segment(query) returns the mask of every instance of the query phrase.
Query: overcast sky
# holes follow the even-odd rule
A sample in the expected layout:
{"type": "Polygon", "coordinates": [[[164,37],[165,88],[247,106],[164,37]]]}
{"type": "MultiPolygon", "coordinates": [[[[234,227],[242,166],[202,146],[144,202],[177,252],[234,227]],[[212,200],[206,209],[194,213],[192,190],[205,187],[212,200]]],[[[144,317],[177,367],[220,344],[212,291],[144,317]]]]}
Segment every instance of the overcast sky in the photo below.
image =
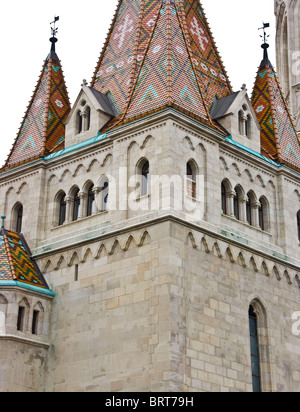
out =
{"type": "MultiPolygon", "coordinates": [[[[56,14],[60,16],[57,50],[57,54],[61,60],[70,99],[73,104],[80,90],[83,78],[90,82],[118,2],[117,0],[55,0],[45,3],[40,0],[20,0],[6,1],[2,0],[0,8],[2,31],[0,76],[2,83],[0,104],[1,132],[0,161],[1,167],[9,153],[38,80],[44,61],[50,50],[50,23],[56,14]]],[[[270,59],[275,66],[275,31],[274,0],[201,0],[214,37],[234,90],[239,90],[243,83],[247,84],[249,96],[251,94],[258,66],[262,58],[261,41],[258,30],[263,21],[271,23],[270,34],[270,59]]]]}

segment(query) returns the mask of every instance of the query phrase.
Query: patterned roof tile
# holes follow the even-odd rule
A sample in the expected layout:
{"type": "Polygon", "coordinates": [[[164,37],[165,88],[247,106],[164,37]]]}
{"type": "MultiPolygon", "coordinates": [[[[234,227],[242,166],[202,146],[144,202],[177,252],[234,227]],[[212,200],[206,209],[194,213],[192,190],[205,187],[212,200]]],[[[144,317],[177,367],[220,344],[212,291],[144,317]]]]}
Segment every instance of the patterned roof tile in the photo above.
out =
{"type": "Polygon", "coordinates": [[[198,0],[144,0],[138,1],[120,0],[106,42],[95,71],[91,86],[102,93],[109,93],[113,98],[120,115],[110,123],[109,128],[113,128],[120,124],[149,114],[166,107],[173,107],[213,125],[209,114],[211,106],[216,98],[220,98],[232,93],[232,89],[209,27],[202,6],[198,0]]]}
{"type": "Polygon", "coordinates": [[[24,287],[33,287],[41,292],[51,294],[51,292],[44,278],[35,262],[31,257],[31,253],[25,240],[22,234],[8,231],[2,228],[0,231],[0,286],[7,281],[15,281],[19,285],[24,285],[24,287]]]}
{"type": "Polygon", "coordinates": [[[71,108],[62,70],[60,61],[55,52],[51,51],[45,62],[33,95],[26,112],[12,149],[4,166],[0,171],[5,171],[40,158],[64,148],[65,128],[64,124],[70,112],[71,108]]]}
{"type": "Polygon", "coordinates": [[[278,78],[274,69],[268,58],[267,53],[265,48],[265,56],[259,68],[252,95],[252,104],[261,127],[261,149],[263,154],[271,159],[284,164],[300,172],[300,141],[298,136],[290,113],[281,89],[278,78]]]}

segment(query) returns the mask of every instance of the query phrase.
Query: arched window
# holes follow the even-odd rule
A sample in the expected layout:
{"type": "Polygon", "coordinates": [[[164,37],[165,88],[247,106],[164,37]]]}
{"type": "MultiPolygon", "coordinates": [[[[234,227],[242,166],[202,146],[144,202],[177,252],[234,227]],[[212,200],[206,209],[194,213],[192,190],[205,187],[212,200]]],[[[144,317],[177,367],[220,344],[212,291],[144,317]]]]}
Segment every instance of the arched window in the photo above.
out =
{"type": "Polygon", "coordinates": [[[222,206],[222,210],[225,215],[229,214],[227,212],[227,203],[226,188],[224,182],[222,182],[221,187],[222,206]]]}
{"type": "Polygon", "coordinates": [[[254,210],[254,206],[256,201],[254,193],[251,190],[247,195],[248,198],[246,204],[246,214],[247,222],[250,224],[248,225],[254,226],[255,217],[254,210]]]}
{"type": "Polygon", "coordinates": [[[240,135],[244,135],[244,114],[243,110],[240,110],[238,114],[239,127],[239,131],[240,135]]]}
{"type": "Polygon", "coordinates": [[[239,188],[237,186],[235,189],[235,193],[233,201],[234,201],[234,215],[238,221],[239,219],[240,221],[240,198],[241,192],[239,188]]]}
{"type": "Polygon", "coordinates": [[[261,379],[260,356],[259,346],[258,329],[258,320],[257,315],[252,305],[250,305],[249,310],[249,316],[250,338],[250,344],[251,360],[252,378],[253,388],[253,392],[261,392],[261,379]]]}
{"type": "Polygon", "coordinates": [[[77,221],[79,217],[80,207],[80,202],[81,204],[79,193],[79,189],[75,192],[74,197],[73,214],[73,221],[77,221]]]}
{"type": "Polygon", "coordinates": [[[231,193],[233,192],[232,189],[231,183],[226,179],[225,178],[222,182],[221,187],[222,207],[222,209],[223,213],[229,216],[233,213],[233,207],[231,193]]]}
{"type": "Polygon", "coordinates": [[[80,111],[81,110],[78,110],[76,116],[76,130],[77,134],[81,133],[83,128],[83,120],[82,115],[80,111]]]}
{"type": "Polygon", "coordinates": [[[298,235],[298,239],[300,243],[300,209],[297,214],[297,223],[298,235]]]}
{"type": "Polygon", "coordinates": [[[87,132],[90,128],[91,120],[91,111],[90,107],[87,107],[85,111],[86,115],[86,130],[87,132]]]}
{"type": "Polygon", "coordinates": [[[94,189],[94,185],[92,184],[89,189],[88,191],[87,208],[87,216],[92,216],[94,212],[95,202],[95,196],[94,189]]]}
{"type": "Polygon", "coordinates": [[[246,116],[245,125],[245,134],[249,139],[251,136],[251,119],[250,115],[248,115],[246,116]]]}
{"type": "Polygon", "coordinates": [[[101,213],[102,212],[106,212],[108,208],[109,190],[109,181],[107,177],[105,176],[103,176],[100,182],[100,204],[99,204],[101,213]]]}
{"type": "Polygon", "coordinates": [[[186,172],[187,180],[187,195],[195,199],[196,197],[196,168],[193,162],[191,161],[190,160],[187,164],[186,172]]]}
{"type": "Polygon", "coordinates": [[[16,211],[16,231],[17,233],[21,233],[22,228],[23,212],[23,206],[21,205],[20,204],[16,211]]]}
{"type": "Polygon", "coordinates": [[[150,170],[149,160],[145,160],[139,165],[141,180],[141,197],[149,194],[149,180],[150,174],[149,176],[150,170]]]}
{"type": "Polygon", "coordinates": [[[27,329],[28,318],[29,312],[29,305],[26,299],[24,297],[20,303],[19,302],[18,309],[17,326],[17,330],[23,332],[27,329]]]}
{"type": "Polygon", "coordinates": [[[66,217],[66,203],[65,198],[66,196],[64,192],[59,195],[59,218],[58,225],[61,226],[65,223],[66,217]]]}
{"type": "Polygon", "coordinates": [[[260,205],[258,210],[259,226],[262,230],[266,231],[270,229],[269,216],[269,208],[268,203],[265,197],[262,197],[259,199],[260,205]]]}

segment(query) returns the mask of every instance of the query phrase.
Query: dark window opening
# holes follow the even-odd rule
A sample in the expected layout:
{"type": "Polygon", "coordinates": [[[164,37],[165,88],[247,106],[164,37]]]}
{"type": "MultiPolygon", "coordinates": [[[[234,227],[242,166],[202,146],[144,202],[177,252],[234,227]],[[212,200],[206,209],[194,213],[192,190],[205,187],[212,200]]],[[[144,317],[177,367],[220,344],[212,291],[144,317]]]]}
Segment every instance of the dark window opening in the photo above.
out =
{"type": "Polygon", "coordinates": [[[20,306],[18,311],[17,328],[18,331],[23,331],[24,327],[25,310],[25,307],[20,306]]]}
{"type": "Polygon", "coordinates": [[[32,334],[37,335],[38,333],[38,327],[39,315],[39,311],[35,310],[33,311],[32,326],[32,334]]]}
{"type": "Polygon", "coordinates": [[[252,376],[253,392],[257,393],[261,392],[261,380],[260,363],[259,344],[258,333],[257,320],[257,316],[252,305],[249,308],[249,316],[250,338],[251,360],[252,376]]]}

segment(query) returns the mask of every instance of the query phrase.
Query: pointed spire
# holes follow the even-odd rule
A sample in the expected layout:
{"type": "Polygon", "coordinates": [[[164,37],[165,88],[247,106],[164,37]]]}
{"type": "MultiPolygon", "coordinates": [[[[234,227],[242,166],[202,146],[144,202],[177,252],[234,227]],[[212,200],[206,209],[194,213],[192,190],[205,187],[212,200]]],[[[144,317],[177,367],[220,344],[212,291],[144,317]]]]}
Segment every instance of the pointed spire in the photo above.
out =
{"type": "Polygon", "coordinates": [[[58,19],[57,16],[54,21],[54,28],[52,28],[51,48],[50,52],[45,61],[36,87],[26,112],[19,131],[7,160],[1,171],[4,171],[28,163],[64,148],[65,128],[64,124],[70,112],[71,108],[60,61],[55,50],[57,27],[56,29],[55,24],[58,19]]]}
{"type": "Polygon", "coordinates": [[[118,124],[131,121],[168,107],[172,107],[206,123],[213,124],[209,114],[214,99],[223,97],[232,93],[232,89],[201,5],[198,0],[159,0],[134,2],[127,0],[120,0],[106,42],[95,71],[91,86],[102,93],[109,93],[116,106],[120,116],[109,125],[111,129],[118,124]]]}
{"type": "MultiPolygon", "coordinates": [[[[266,34],[264,30],[264,42],[262,46],[264,52],[263,59],[259,67],[253,91],[251,102],[261,127],[261,148],[262,154],[269,158],[300,172],[300,142],[287,104],[281,89],[277,75],[268,57],[268,50],[269,46],[266,41],[266,34]]],[[[263,29],[269,26],[264,25],[263,29]]]]}

